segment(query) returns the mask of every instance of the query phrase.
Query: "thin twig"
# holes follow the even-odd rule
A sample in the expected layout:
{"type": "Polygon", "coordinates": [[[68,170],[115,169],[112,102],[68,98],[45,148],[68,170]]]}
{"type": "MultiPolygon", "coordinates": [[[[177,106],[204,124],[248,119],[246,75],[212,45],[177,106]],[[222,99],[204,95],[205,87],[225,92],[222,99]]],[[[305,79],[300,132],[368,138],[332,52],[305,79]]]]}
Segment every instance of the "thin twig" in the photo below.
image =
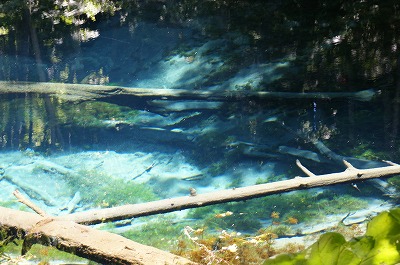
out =
{"type": "Polygon", "coordinates": [[[30,208],[38,214],[43,217],[49,217],[49,215],[43,210],[38,206],[30,200],[22,195],[17,188],[13,193],[13,194],[18,200],[20,202],[24,204],[30,208]]]}
{"type": "Polygon", "coordinates": [[[296,165],[307,175],[310,177],[315,177],[315,174],[313,173],[304,166],[301,163],[297,158],[296,163],[296,165]]]}
{"type": "Polygon", "coordinates": [[[396,166],[400,164],[397,164],[391,161],[385,160],[381,160],[384,162],[392,166],[396,166]]]}
{"type": "Polygon", "coordinates": [[[357,170],[352,164],[345,160],[343,160],[344,165],[346,166],[348,170],[357,170]]]}
{"type": "Polygon", "coordinates": [[[156,162],[153,162],[152,164],[139,174],[135,176],[132,178],[130,179],[133,180],[134,180],[146,173],[150,172],[152,168],[156,165],[156,162]]]}

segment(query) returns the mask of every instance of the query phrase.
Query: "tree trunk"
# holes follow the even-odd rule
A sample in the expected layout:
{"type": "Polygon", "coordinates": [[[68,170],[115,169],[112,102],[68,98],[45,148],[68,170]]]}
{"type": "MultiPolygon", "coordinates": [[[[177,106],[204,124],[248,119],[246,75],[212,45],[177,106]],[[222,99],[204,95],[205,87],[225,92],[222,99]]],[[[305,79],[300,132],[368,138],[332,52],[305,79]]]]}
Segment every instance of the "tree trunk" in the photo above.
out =
{"type": "Polygon", "coordinates": [[[184,258],[150,247],[139,244],[115,234],[97,230],[77,223],[92,224],[109,221],[120,220],[129,218],[204,206],[232,201],[244,200],[268,195],[309,188],[349,182],[354,182],[400,174],[400,165],[389,162],[390,166],[368,169],[357,169],[345,160],[346,170],[342,172],[322,175],[314,175],[297,160],[297,164],[308,177],[297,177],[293,179],[241,188],[219,191],[203,194],[197,194],[193,189],[188,196],[133,205],[128,205],[105,209],[70,214],[57,217],[50,217],[33,204],[23,198],[17,191],[13,194],[21,201],[43,216],[0,207],[0,226],[6,233],[6,241],[10,242],[10,238],[20,238],[24,239],[22,254],[26,253],[32,245],[36,243],[53,246],[61,250],[102,263],[115,264],[195,264],[184,258]]]}
{"type": "Polygon", "coordinates": [[[24,239],[22,255],[26,253],[32,245],[38,243],[44,245],[52,246],[60,250],[64,251],[104,264],[146,264],[150,265],[179,264],[196,264],[186,259],[158,249],[140,244],[115,234],[104,231],[97,230],[89,227],[77,224],[71,221],[60,220],[51,217],[45,218],[36,214],[0,207],[0,224],[2,231],[6,233],[8,237],[24,239]]]}
{"type": "Polygon", "coordinates": [[[230,90],[218,91],[210,91],[183,89],[144,88],[134,88],[114,86],[79,84],[51,83],[44,82],[40,83],[22,82],[12,82],[0,81],[0,94],[11,93],[36,93],[49,95],[72,101],[80,101],[97,99],[101,99],[105,101],[115,99],[127,101],[126,98],[165,99],[224,101],[240,101],[247,98],[258,99],[260,100],[282,98],[280,99],[324,99],[345,98],[362,101],[368,101],[378,94],[372,89],[355,92],[318,92],[302,93],[280,92],[256,91],[234,91],[230,90]]]}
{"type": "Polygon", "coordinates": [[[292,179],[240,188],[235,188],[228,190],[223,190],[202,194],[196,194],[192,191],[190,196],[167,199],[152,202],[114,207],[97,210],[92,210],[74,213],[60,217],[60,218],[86,224],[94,224],[109,221],[121,220],[136,217],[176,211],[191,208],[201,207],[207,205],[218,204],[233,201],[239,201],[280,193],[316,187],[332,185],[342,183],[362,181],[369,179],[392,176],[396,174],[400,174],[400,165],[392,164],[391,166],[368,169],[356,169],[349,163],[345,161],[347,168],[344,172],[320,175],[314,175],[297,161],[298,166],[310,177],[296,177],[292,179]]]}

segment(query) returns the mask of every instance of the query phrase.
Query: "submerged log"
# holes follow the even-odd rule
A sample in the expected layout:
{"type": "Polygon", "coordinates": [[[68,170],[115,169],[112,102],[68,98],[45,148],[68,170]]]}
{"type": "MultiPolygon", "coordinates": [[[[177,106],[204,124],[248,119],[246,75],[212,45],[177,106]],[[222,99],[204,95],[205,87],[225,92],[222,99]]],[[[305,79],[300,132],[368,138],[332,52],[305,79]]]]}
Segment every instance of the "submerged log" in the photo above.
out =
{"type": "Polygon", "coordinates": [[[157,264],[161,265],[168,264],[195,264],[186,259],[158,249],[140,244],[115,234],[99,230],[75,223],[71,221],[59,220],[55,217],[42,217],[36,214],[0,207],[0,226],[3,234],[6,233],[7,237],[24,239],[23,252],[28,251],[31,245],[36,243],[51,246],[63,251],[104,264],[146,264],[150,265],[157,264]]]}
{"type": "Polygon", "coordinates": [[[6,175],[0,175],[0,181],[5,180],[9,182],[10,184],[14,185],[27,194],[33,198],[43,201],[46,205],[50,206],[54,206],[58,203],[46,193],[46,191],[36,188],[29,184],[23,181],[5,174],[6,175]]]}
{"type": "Polygon", "coordinates": [[[194,196],[187,196],[131,205],[127,205],[110,208],[96,210],[92,210],[66,215],[59,218],[73,221],[78,223],[93,224],[109,221],[121,220],[136,217],[176,211],[191,208],[234,201],[238,201],[291,191],[331,185],[342,183],[362,181],[369,179],[385,177],[400,174],[400,165],[395,164],[390,166],[368,169],[356,169],[347,162],[344,163],[347,168],[344,172],[320,175],[314,175],[297,161],[297,165],[310,177],[296,177],[292,179],[257,185],[246,187],[218,191],[202,194],[197,194],[194,196]]]}
{"type": "MultiPolygon", "coordinates": [[[[357,169],[348,162],[343,161],[347,168],[344,172],[320,175],[315,175],[297,160],[297,165],[309,177],[296,177],[292,179],[240,188],[212,192],[204,194],[193,193],[188,196],[132,205],[128,205],[105,209],[69,214],[64,216],[52,217],[41,211],[35,205],[30,206],[44,216],[0,207],[0,228],[5,232],[7,238],[20,238],[25,240],[22,249],[23,255],[34,244],[50,245],[62,250],[99,262],[109,264],[195,264],[184,258],[150,247],[139,244],[115,234],[97,230],[77,223],[92,224],[174,211],[233,201],[238,201],[290,191],[337,184],[341,183],[363,181],[369,179],[392,176],[400,173],[400,165],[389,162],[389,166],[369,169],[357,169]]],[[[29,206],[31,203],[26,203],[24,198],[19,195],[19,200],[29,206]]]]}
{"type": "Polygon", "coordinates": [[[0,81],[0,94],[15,93],[33,93],[44,94],[61,98],[70,101],[81,101],[97,99],[115,98],[124,99],[131,98],[154,99],[206,100],[215,101],[240,101],[246,98],[259,99],[275,99],[279,98],[284,99],[327,99],[344,98],[361,101],[369,101],[380,92],[370,89],[364,90],[357,92],[309,92],[305,93],[285,92],[254,91],[232,90],[213,91],[201,90],[179,89],[147,88],[137,88],[114,86],[79,84],[56,83],[40,82],[14,82],[0,81]]]}

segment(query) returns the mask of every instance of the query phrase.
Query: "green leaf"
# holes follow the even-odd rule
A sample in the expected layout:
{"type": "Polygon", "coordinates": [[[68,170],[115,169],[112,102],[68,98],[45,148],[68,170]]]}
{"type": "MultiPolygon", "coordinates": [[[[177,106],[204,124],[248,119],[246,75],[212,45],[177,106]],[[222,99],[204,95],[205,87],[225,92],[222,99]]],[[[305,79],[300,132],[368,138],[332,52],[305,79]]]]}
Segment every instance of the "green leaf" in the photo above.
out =
{"type": "Polygon", "coordinates": [[[346,242],[345,238],[339,233],[330,232],[321,236],[319,240],[311,246],[310,256],[307,264],[312,265],[334,265],[338,264],[339,255],[342,251],[342,247],[346,242]]]}
{"type": "Polygon", "coordinates": [[[383,212],[378,215],[372,219],[369,223],[367,227],[366,235],[371,236],[378,240],[382,238],[386,238],[389,236],[399,235],[400,233],[400,224],[397,218],[398,218],[399,213],[397,210],[393,210],[389,212],[383,212]]]}
{"type": "Polygon", "coordinates": [[[372,237],[368,236],[364,236],[359,238],[355,238],[348,242],[347,246],[351,249],[352,252],[358,260],[358,263],[354,263],[356,264],[360,264],[367,265],[368,263],[369,255],[374,247],[375,243],[375,241],[372,237]]]}
{"type": "Polygon", "coordinates": [[[393,208],[395,209],[391,209],[389,212],[392,217],[396,220],[399,225],[400,223],[400,208],[393,208]]]}
{"type": "Polygon", "coordinates": [[[355,238],[353,239],[348,243],[352,250],[357,256],[362,257],[364,256],[371,251],[372,248],[374,247],[375,241],[372,237],[368,236],[363,236],[365,237],[355,238]]]}
{"type": "Polygon", "coordinates": [[[361,257],[360,259],[346,244],[340,248],[340,251],[336,265],[359,265],[361,261],[361,257]]]}
{"type": "Polygon", "coordinates": [[[371,220],[368,225],[366,234],[363,238],[354,239],[349,242],[349,246],[354,254],[361,259],[360,265],[390,264],[397,264],[400,260],[400,254],[398,250],[400,247],[400,209],[393,209],[388,212],[383,212],[371,220]]]}
{"type": "Polygon", "coordinates": [[[397,264],[400,260],[400,256],[395,245],[391,243],[389,239],[382,239],[378,241],[377,241],[374,247],[363,260],[361,264],[362,265],[388,264],[397,264]]]}

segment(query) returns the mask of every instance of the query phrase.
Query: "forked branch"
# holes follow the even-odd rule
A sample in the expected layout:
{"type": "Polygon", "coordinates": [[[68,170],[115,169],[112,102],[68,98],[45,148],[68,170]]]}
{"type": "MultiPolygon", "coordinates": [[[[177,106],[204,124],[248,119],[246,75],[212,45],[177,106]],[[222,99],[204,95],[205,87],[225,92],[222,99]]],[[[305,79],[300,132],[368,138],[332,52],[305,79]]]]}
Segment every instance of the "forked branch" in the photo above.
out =
{"type": "Polygon", "coordinates": [[[363,181],[369,179],[393,176],[400,173],[400,165],[390,165],[383,167],[368,169],[358,169],[354,167],[348,162],[344,162],[348,169],[342,172],[322,175],[315,175],[305,167],[298,161],[297,164],[309,177],[296,177],[292,179],[257,185],[246,187],[223,190],[192,196],[187,196],[167,199],[139,204],[127,205],[110,208],[73,213],[59,218],[70,220],[78,223],[93,224],[109,221],[121,220],[136,217],[176,211],[190,208],[194,208],[233,201],[238,201],[296,190],[306,189],[316,187],[332,185],[341,183],[363,181]]]}
{"type": "Polygon", "coordinates": [[[369,179],[392,176],[400,173],[400,165],[389,162],[390,166],[368,169],[357,169],[344,160],[347,169],[339,173],[315,175],[298,161],[297,165],[310,177],[296,177],[292,179],[240,188],[213,192],[209,193],[175,198],[133,205],[128,205],[105,209],[76,213],[58,217],[51,217],[27,199],[22,197],[18,193],[14,193],[18,198],[41,215],[19,211],[1,207],[0,226],[12,238],[20,237],[24,238],[23,252],[28,251],[31,245],[36,243],[53,246],[62,250],[106,264],[193,264],[187,259],[150,247],[142,245],[114,234],[77,224],[78,223],[93,224],[107,221],[120,220],[135,217],[156,214],[226,202],[243,200],[296,190],[332,185],[341,183],[362,181],[369,179]]]}

